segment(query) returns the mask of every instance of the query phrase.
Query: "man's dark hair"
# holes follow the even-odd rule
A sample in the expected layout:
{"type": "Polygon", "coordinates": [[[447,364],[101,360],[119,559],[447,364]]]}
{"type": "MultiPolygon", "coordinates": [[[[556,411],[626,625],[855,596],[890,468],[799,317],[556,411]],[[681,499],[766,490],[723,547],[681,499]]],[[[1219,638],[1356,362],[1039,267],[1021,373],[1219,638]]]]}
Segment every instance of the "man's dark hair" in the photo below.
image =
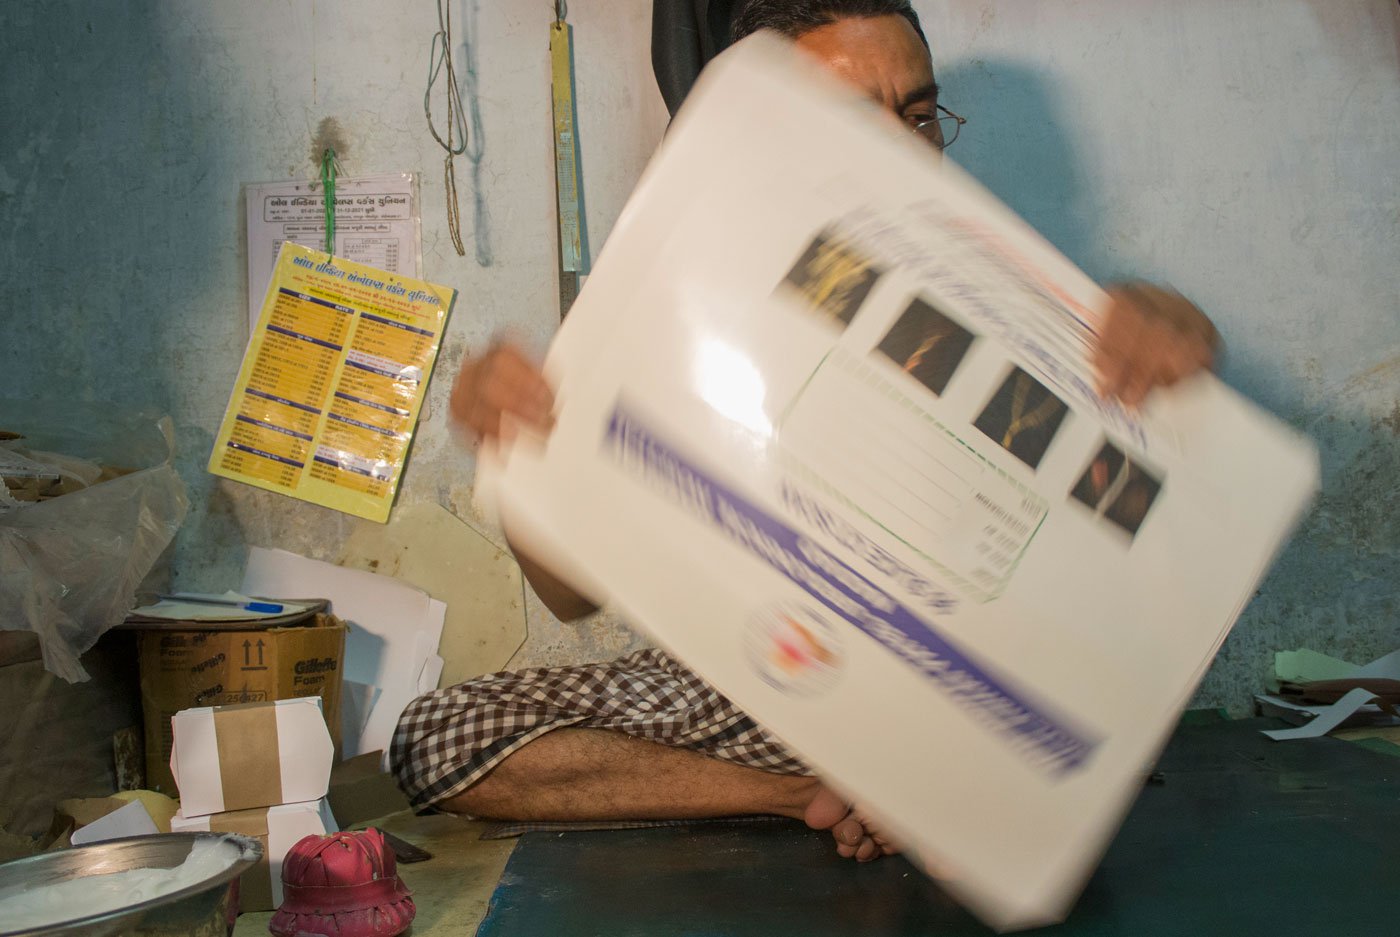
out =
{"type": "Polygon", "coordinates": [[[928,44],[921,27],[918,16],[908,0],[748,0],[741,8],[732,23],[732,37],[734,42],[762,29],[771,29],[794,40],[813,30],[845,18],[872,17],[891,15],[902,16],[909,22],[927,49],[928,44]]]}

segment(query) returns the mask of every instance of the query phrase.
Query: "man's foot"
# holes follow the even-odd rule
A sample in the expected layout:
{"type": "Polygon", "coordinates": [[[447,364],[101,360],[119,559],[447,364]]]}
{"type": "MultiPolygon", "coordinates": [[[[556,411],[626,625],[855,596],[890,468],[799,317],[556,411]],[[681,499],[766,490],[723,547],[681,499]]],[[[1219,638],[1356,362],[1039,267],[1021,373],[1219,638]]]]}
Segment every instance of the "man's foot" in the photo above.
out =
{"type": "Polygon", "coordinates": [[[534,740],[504,759],[492,772],[465,791],[438,804],[441,809],[480,818],[530,820],[676,819],[771,814],[803,819],[811,828],[832,830],[840,856],[867,861],[896,849],[862,816],[813,777],[772,773],[605,730],[560,728],[534,740]]]}
{"type": "Polygon", "coordinates": [[[830,830],[837,844],[837,853],[845,858],[853,858],[861,862],[870,861],[881,856],[894,854],[898,850],[864,818],[857,813],[842,798],[825,786],[820,786],[815,796],[805,809],[803,819],[810,828],[830,830]]]}

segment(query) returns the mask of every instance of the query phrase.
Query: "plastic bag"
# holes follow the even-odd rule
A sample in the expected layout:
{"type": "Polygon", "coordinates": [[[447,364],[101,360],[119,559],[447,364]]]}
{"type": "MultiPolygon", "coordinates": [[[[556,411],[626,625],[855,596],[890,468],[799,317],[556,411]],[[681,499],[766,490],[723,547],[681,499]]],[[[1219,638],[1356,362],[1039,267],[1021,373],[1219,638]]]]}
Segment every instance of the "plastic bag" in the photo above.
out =
{"type": "Polygon", "coordinates": [[[11,467],[7,471],[24,475],[23,464],[40,485],[45,477],[76,489],[45,501],[27,502],[0,495],[0,629],[34,631],[40,639],[45,668],[71,683],[89,679],[79,659],[105,631],[123,621],[133,603],[137,589],[175,535],[189,507],[183,484],[171,463],[174,430],[168,417],[121,411],[110,405],[11,401],[0,401],[0,430],[23,435],[21,439],[0,442],[0,462],[11,467]]]}

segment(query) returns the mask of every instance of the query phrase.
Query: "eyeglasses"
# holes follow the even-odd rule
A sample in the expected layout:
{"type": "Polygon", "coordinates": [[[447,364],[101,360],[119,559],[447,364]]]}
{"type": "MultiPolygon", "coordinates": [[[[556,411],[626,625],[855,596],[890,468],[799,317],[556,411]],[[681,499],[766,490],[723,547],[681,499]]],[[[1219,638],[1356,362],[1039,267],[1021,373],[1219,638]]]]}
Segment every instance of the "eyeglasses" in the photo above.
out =
{"type": "Polygon", "coordinates": [[[941,151],[951,146],[956,140],[962,127],[968,120],[940,104],[936,106],[939,116],[909,125],[912,131],[941,151]]]}

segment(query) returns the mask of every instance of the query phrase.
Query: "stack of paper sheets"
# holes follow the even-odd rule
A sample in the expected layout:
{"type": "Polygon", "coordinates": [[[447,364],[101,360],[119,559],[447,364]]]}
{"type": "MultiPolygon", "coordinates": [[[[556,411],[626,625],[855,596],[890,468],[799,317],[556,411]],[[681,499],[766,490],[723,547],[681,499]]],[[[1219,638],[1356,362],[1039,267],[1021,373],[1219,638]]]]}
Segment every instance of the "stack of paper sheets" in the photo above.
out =
{"type": "Polygon", "coordinates": [[[438,652],[447,605],[394,578],[313,560],[286,551],[252,547],[249,554],[242,590],[245,594],[273,598],[315,594],[331,600],[331,611],[349,625],[346,643],[342,703],[342,745],[344,758],[381,749],[387,754],[398,717],[413,698],[436,687],[444,664],[438,652]]]}
{"type": "Polygon", "coordinates": [[[586,581],[872,813],[920,863],[994,926],[1022,928],[1062,918],[1106,846],[1186,700],[1317,484],[1316,454],[1308,443],[1207,375],[1132,412],[1096,396],[1088,360],[1106,301],[1101,290],[973,181],[778,41],[760,36],[742,42],[710,67],[631,200],[545,362],[561,406],[548,444],[517,442],[495,487],[514,541],[586,581]]]}

